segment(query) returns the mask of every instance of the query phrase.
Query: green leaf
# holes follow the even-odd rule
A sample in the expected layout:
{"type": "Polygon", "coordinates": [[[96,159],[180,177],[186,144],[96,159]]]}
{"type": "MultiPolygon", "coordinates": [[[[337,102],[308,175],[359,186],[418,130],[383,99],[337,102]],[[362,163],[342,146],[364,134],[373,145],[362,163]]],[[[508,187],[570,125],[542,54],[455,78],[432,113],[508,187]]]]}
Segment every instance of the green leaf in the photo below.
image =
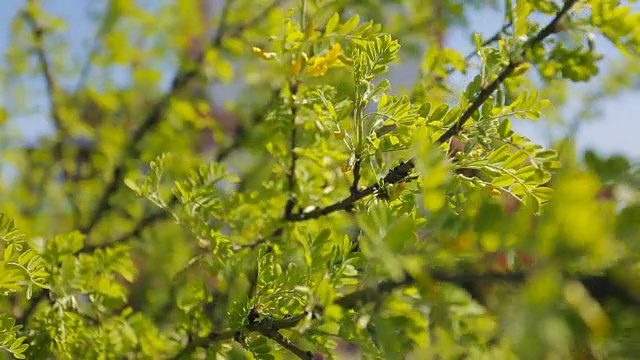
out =
{"type": "Polygon", "coordinates": [[[538,167],[535,165],[527,165],[517,170],[515,174],[518,178],[525,180],[532,176],[538,171],[538,167]]]}
{"type": "Polygon", "coordinates": [[[325,28],[325,35],[332,33],[336,28],[339,22],[340,18],[339,13],[335,12],[331,17],[327,23],[327,24],[325,28]]]}
{"type": "Polygon", "coordinates": [[[517,151],[509,156],[504,162],[502,166],[506,169],[511,169],[515,168],[519,166],[525,161],[528,159],[528,155],[525,152],[521,151],[517,151]]]}
{"type": "Polygon", "coordinates": [[[446,115],[449,110],[449,105],[447,104],[442,104],[437,107],[429,117],[429,121],[436,121],[440,120],[446,115]]]}
{"type": "Polygon", "coordinates": [[[492,181],[492,185],[496,187],[501,187],[501,188],[510,186],[511,185],[515,182],[514,176],[506,174],[505,174],[496,178],[492,181]]]}
{"type": "Polygon", "coordinates": [[[356,15],[353,16],[342,25],[339,29],[339,33],[345,35],[352,31],[352,30],[356,28],[360,21],[360,16],[356,14],[356,15]]]}
{"type": "Polygon", "coordinates": [[[509,151],[511,147],[509,144],[505,144],[494,150],[488,155],[487,159],[486,159],[489,164],[495,164],[503,161],[509,157],[509,151]]]}
{"type": "Polygon", "coordinates": [[[554,191],[550,188],[546,187],[538,187],[532,190],[533,195],[542,200],[546,201],[551,199],[554,191]]]}

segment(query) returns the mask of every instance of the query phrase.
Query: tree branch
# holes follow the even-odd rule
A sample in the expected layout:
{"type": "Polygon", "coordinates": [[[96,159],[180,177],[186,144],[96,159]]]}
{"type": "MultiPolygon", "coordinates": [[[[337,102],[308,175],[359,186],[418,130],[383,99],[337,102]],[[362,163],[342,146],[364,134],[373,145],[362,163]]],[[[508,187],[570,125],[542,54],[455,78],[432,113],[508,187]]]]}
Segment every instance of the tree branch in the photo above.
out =
{"type": "Polygon", "coordinates": [[[294,344],[289,340],[282,335],[278,330],[265,330],[259,332],[266,337],[271,339],[276,342],[299,358],[305,360],[314,360],[314,354],[310,351],[306,351],[301,349],[294,344]]]}
{"type": "MultiPolygon", "coordinates": [[[[131,239],[139,237],[146,228],[162,220],[169,218],[168,213],[166,212],[155,212],[141,219],[132,230],[122,235],[116,239],[110,242],[97,245],[86,245],[77,253],[88,253],[93,252],[99,249],[105,249],[115,245],[128,243],[131,239]]],[[[168,204],[169,207],[175,206],[179,200],[174,196],[168,204]]]]}
{"type": "Polygon", "coordinates": [[[221,12],[219,24],[216,33],[213,38],[212,43],[215,47],[216,46],[220,45],[227,30],[227,24],[228,14],[230,10],[232,1],[230,0],[226,0],[223,5],[221,12]]]}
{"type": "MultiPolygon", "coordinates": [[[[293,222],[298,222],[316,219],[334,212],[339,211],[347,210],[353,207],[356,202],[377,192],[380,188],[378,183],[375,183],[362,190],[358,191],[339,201],[331,205],[325,207],[317,208],[311,211],[293,214],[286,220],[293,222]]],[[[382,179],[382,183],[387,184],[393,184],[410,181],[410,173],[414,166],[413,162],[409,161],[410,162],[403,162],[395,167],[382,179]]]]}
{"type": "MultiPolygon", "coordinates": [[[[180,359],[190,354],[198,348],[200,347],[204,348],[215,342],[226,341],[234,339],[242,331],[231,329],[219,332],[213,332],[204,337],[190,338],[184,349],[172,358],[176,359],[180,359]]],[[[279,330],[293,328],[301,321],[307,317],[307,314],[299,314],[299,315],[277,319],[266,318],[255,322],[250,322],[243,331],[248,333],[253,332],[257,332],[261,333],[267,331],[279,330]]]]}
{"type": "Polygon", "coordinates": [[[289,149],[291,157],[289,172],[287,176],[288,184],[288,198],[285,207],[284,214],[284,218],[287,219],[292,215],[294,207],[296,203],[295,193],[296,181],[296,164],[298,156],[295,151],[297,138],[297,132],[296,119],[298,110],[296,104],[295,104],[298,87],[296,83],[291,82],[290,86],[291,118],[291,124],[292,128],[290,136],[290,142],[289,149]]]}
{"type": "Polygon", "coordinates": [[[353,195],[356,194],[359,190],[359,183],[361,175],[361,168],[362,160],[361,156],[357,155],[354,163],[353,170],[353,176],[354,176],[352,184],[350,188],[350,192],[352,196],[353,195]]]}

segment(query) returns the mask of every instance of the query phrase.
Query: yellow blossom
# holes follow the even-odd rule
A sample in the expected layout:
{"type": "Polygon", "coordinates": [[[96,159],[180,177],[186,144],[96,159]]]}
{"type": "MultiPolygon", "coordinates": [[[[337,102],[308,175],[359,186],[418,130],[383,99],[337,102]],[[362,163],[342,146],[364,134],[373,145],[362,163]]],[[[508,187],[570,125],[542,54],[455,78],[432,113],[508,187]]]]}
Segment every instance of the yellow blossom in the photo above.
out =
{"type": "Polygon", "coordinates": [[[255,54],[263,59],[268,60],[274,59],[276,57],[276,53],[270,52],[266,52],[263,50],[257,47],[253,47],[252,49],[254,54],[255,54]]]}
{"type": "Polygon", "coordinates": [[[328,64],[325,57],[315,57],[311,59],[311,62],[307,68],[307,73],[312,76],[317,77],[322,76],[327,72],[328,68],[328,64]]]}
{"type": "Polygon", "coordinates": [[[330,67],[343,65],[339,58],[342,53],[341,45],[339,43],[335,43],[331,48],[325,56],[318,56],[312,58],[309,65],[307,69],[307,73],[314,77],[324,76],[330,67]]]}

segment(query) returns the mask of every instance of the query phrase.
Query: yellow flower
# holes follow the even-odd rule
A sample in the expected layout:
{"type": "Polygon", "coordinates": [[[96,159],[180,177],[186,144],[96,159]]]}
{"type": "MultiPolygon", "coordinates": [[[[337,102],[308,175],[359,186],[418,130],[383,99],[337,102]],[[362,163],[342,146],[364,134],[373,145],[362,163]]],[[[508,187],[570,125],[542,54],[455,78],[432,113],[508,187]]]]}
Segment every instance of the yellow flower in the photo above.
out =
{"type": "Polygon", "coordinates": [[[313,58],[312,58],[311,62],[307,68],[307,73],[312,76],[317,77],[322,76],[327,72],[328,68],[328,64],[325,57],[315,57],[313,58]]]}
{"type": "Polygon", "coordinates": [[[339,43],[335,43],[331,48],[325,56],[318,56],[312,58],[309,65],[307,69],[307,73],[314,77],[324,76],[330,67],[343,65],[339,58],[342,53],[341,45],[339,43]]]}

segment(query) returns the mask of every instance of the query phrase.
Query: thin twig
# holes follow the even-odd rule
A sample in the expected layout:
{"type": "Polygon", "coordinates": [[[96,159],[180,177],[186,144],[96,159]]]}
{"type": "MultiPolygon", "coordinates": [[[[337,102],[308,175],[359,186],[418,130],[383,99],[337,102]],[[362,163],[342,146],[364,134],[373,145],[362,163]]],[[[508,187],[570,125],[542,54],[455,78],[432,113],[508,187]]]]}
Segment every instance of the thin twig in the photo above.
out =
{"type": "Polygon", "coordinates": [[[232,249],[235,252],[239,252],[245,250],[252,250],[263,244],[270,242],[282,235],[284,231],[283,227],[279,227],[271,233],[270,237],[265,238],[261,238],[253,242],[248,244],[244,244],[234,245],[232,249]]]}
{"type": "Polygon", "coordinates": [[[139,157],[141,151],[138,146],[142,139],[158,125],[162,119],[165,110],[174,94],[185,87],[188,82],[196,76],[198,69],[185,72],[179,71],[176,75],[168,92],[154,105],[149,114],[144,120],[141,126],[135,131],[124,149],[123,154],[111,173],[110,180],[99,199],[98,204],[89,220],[85,226],[81,228],[81,232],[88,235],[98,223],[113,206],[110,202],[111,198],[120,187],[124,179],[126,168],[126,160],[130,158],[135,158],[139,157]]]}
{"type": "MultiPolygon", "coordinates": [[[[507,22],[496,32],[489,38],[482,42],[481,47],[487,46],[502,39],[503,34],[512,26],[512,22],[507,22]]],[[[468,62],[476,56],[478,55],[478,51],[474,50],[466,55],[464,59],[465,63],[468,62]]],[[[450,71],[453,72],[453,70],[450,71]]]]}
{"type": "MultiPolygon", "coordinates": [[[[490,37],[481,43],[481,47],[487,46],[501,39],[504,33],[512,26],[512,22],[507,22],[509,23],[504,24],[501,28],[490,37]]],[[[465,66],[475,57],[479,55],[479,52],[476,50],[474,50],[465,55],[464,60],[465,66]]],[[[446,70],[445,75],[450,75],[454,73],[456,69],[451,67],[446,70]]],[[[436,81],[440,82],[444,80],[444,78],[437,77],[436,81]]],[[[412,93],[411,97],[413,98],[416,95],[412,93]]]]}

